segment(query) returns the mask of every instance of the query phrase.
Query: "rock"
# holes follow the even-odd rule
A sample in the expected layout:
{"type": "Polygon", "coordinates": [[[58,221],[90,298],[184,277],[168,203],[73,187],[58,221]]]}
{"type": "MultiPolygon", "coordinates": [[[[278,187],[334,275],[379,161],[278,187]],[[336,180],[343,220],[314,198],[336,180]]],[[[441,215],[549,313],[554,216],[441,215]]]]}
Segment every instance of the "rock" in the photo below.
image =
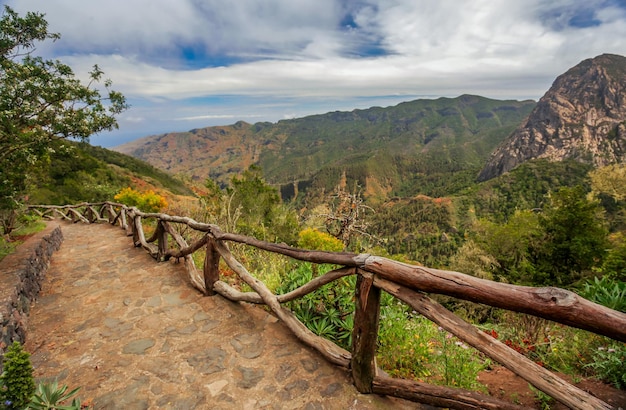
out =
{"type": "Polygon", "coordinates": [[[198,371],[206,375],[221,372],[225,369],[225,364],[226,352],[219,348],[210,348],[187,359],[188,364],[193,367],[198,371]]]}
{"type": "Polygon", "coordinates": [[[264,349],[263,341],[259,339],[258,334],[241,334],[236,336],[232,341],[231,339],[231,344],[237,353],[244,357],[248,359],[253,359],[259,357],[262,353],[264,349]]]}
{"type": "Polygon", "coordinates": [[[310,358],[304,358],[306,359],[301,359],[301,363],[307,372],[312,373],[316,371],[319,367],[319,363],[317,360],[310,358]]]}
{"type": "Polygon", "coordinates": [[[323,397],[327,397],[336,395],[336,393],[340,391],[342,386],[340,383],[331,383],[321,392],[321,396],[323,397]]]}
{"type": "Polygon", "coordinates": [[[127,354],[138,354],[143,355],[147,350],[155,345],[154,339],[148,339],[141,339],[133,341],[129,343],[123,347],[122,353],[127,354]]]}
{"type": "Polygon", "coordinates": [[[262,379],[264,375],[264,371],[261,369],[250,368],[241,366],[238,366],[237,369],[241,374],[241,379],[237,385],[242,388],[247,389],[251,388],[257,385],[262,379]]]}
{"type": "Polygon", "coordinates": [[[595,58],[585,60],[558,77],[552,86],[540,100],[527,119],[496,149],[478,177],[479,181],[485,181],[500,175],[531,159],[544,158],[553,161],[572,159],[599,167],[626,161],[626,57],[608,54],[604,54],[595,58]]]}
{"type": "Polygon", "coordinates": [[[209,391],[212,397],[214,397],[221,393],[222,389],[228,385],[228,381],[224,380],[218,380],[218,381],[205,385],[209,391]]]}

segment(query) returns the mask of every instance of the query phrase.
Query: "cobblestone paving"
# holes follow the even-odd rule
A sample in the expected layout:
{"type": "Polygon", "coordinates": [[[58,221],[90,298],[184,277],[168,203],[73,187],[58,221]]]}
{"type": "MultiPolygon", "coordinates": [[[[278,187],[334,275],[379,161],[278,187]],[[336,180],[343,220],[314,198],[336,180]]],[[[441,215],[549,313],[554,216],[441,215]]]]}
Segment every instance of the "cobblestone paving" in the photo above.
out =
{"type": "Polygon", "coordinates": [[[31,310],[26,348],[30,352],[37,379],[57,380],[71,388],[81,386],[79,396],[97,409],[406,409],[424,408],[414,403],[375,395],[361,395],[355,390],[347,373],[325,361],[318,353],[301,344],[277,319],[258,307],[230,302],[219,296],[205,298],[187,282],[182,264],[172,262],[156,263],[142,248],[132,248],[132,242],[118,226],[61,223],[65,241],[54,256],[39,298],[31,310]]]}

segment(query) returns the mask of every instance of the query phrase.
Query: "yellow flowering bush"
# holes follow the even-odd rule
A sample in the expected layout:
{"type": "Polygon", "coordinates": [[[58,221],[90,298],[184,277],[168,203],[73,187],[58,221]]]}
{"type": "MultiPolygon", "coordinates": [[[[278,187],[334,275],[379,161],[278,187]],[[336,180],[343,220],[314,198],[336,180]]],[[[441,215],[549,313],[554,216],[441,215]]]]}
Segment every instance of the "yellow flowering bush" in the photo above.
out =
{"type": "Polygon", "coordinates": [[[165,198],[161,195],[152,190],[148,190],[143,193],[128,187],[123,189],[117,194],[114,197],[115,200],[129,206],[134,206],[140,209],[141,211],[150,213],[153,212],[159,212],[168,207],[168,204],[165,198]]]}
{"type": "Polygon", "coordinates": [[[305,249],[338,252],[343,251],[344,247],[343,242],[335,237],[327,233],[325,233],[313,228],[307,228],[299,233],[298,246],[305,249]]]}

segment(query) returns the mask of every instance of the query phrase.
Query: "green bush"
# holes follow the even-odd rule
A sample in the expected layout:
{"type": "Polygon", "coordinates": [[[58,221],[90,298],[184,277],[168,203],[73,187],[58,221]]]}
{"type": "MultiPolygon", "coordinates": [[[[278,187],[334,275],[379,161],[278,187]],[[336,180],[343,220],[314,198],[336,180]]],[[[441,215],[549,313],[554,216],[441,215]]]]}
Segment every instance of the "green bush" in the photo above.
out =
{"type": "MultiPolygon", "coordinates": [[[[298,318],[302,322],[313,332],[332,341],[345,349],[351,349],[351,334],[353,326],[355,276],[349,276],[334,281],[303,297],[288,303],[288,306],[298,318]]],[[[318,275],[318,269],[322,273],[332,269],[332,265],[325,265],[315,266],[310,263],[303,263],[285,274],[281,284],[277,290],[279,294],[290,292],[309,282],[318,275]]]]}
{"type": "Polygon", "coordinates": [[[335,252],[340,252],[344,250],[344,245],[342,241],[331,235],[313,228],[307,228],[298,233],[298,247],[311,250],[317,250],[335,252]]]}
{"type": "Polygon", "coordinates": [[[409,312],[400,302],[396,302],[387,294],[383,293],[381,304],[381,310],[379,330],[379,343],[377,355],[377,361],[380,367],[393,376],[414,379],[421,381],[432,374],[429,363],[435,352],[433,345],[436,329],[431,323],[415,313],[409,312]]]}
{"type": "Polygon", "coordinates": [[[379,337],[379,346],[377,356],[378,365],[393,376],[405,378],[410,378],[431,383],[479,391],[485,391],[485,387],[477,380],[478,373],[486,367],[484,360],[476,351],[454,336],[424,317],[411,310],[404,304],[393,299],[388,295],[384,293],[381,310],[379,337]]]}
{"type": "Polygon", "coordinates": [[[447,332],[443,328],[438,327],[437,337],[435,346],[439,349],[436,355],[432,358],[433,366],[437,372],[437,377],[442,385],[472,390],[485,391],[486,389],[478,380],[478,373],[486,368],[483,359],[472,349],[462,341],[447,332]]]}
{"type": "Polygon", "coordinates": [[[4,236],[0,236],[0,261],[6,256],[14,252],[18,244],[16,242],[7,240],[4,236]]]}
{"type": "Polygon", "coordinates": [[[605,276],[601,278],[596,277],[592,280],[586,282],[580,294],[587,299],[599,304],[621,312],[626,313],[626,282],[616,280],[608,276],[605,276]]]}
{"type": "Polygon", "coordinates": [[[608,345],[599,347],[595,353],[592,362],[588,364],[589,368],[593,369],[597,377],[603,381],[612,384],[616,387],[622,389],[626,389],[626,346],[622,343],[611,342],[608,345]]]}
{"type": "Polygon", "coordinates": [[[129,206],[135,206],[145,213],[156,213],[160,212],[168,206],[166,199],[152,190],[147,191],[143,193],[128,187],[121,190],[114,198],[117,201],[129,206]]]}
{"type": "Polygon", "coordinates": [[[0,409],[24,409],[35,391],[35,385],[33,375],[33,369],[30,360],[30,356],[28,352],[24,351],[20,343],[15,340],[4,355],[4,371],[0,377],[0,409]]]}

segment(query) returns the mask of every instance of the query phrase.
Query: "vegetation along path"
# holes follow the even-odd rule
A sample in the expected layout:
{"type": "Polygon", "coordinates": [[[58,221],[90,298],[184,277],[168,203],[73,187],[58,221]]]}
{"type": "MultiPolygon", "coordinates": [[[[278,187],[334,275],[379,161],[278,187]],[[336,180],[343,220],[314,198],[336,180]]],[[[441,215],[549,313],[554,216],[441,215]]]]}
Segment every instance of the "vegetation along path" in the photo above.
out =
{"type": "Polygon", "coordinates": [[[204,297],[186,281],[183,266],[174,262],[156,263],[142,248],[134,248],[122,229],[111,226],[61,223],[65,242],[54,256],[38,300],[31,311],[26,348],[31,354],[36,378],[54,380],[71,388],[82,386],[79,396],[97,409],[342,409],[425,408],[417,404],[380,396],[358,394],[345,371],[330,365],[316,352],[304,346],[275,318],[259,308],[230,302],[219,296],[204,297]]]}

